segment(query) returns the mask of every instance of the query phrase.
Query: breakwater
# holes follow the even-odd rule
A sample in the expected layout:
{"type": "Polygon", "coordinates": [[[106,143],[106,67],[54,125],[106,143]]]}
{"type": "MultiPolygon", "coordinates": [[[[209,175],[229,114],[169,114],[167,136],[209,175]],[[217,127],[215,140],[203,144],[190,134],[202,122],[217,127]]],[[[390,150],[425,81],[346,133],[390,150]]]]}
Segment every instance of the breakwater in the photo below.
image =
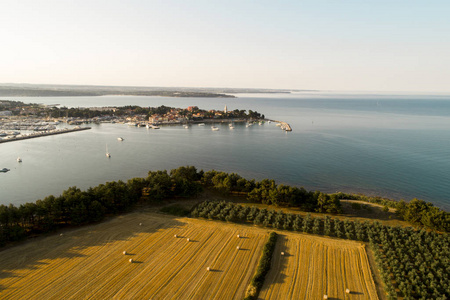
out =
{"type": "Polygon", "coordinates": [[[87,130],[91,129],[91,127],[78,127],[78,126],[73,128],[53,129],[55,130],[37,132],[24,135],[9,136],[5,138],[0,139],[0,143],[2,143],[21,140],[33,138],[42,137],[52,135],[67,133],[80,131],[87,130]]]}
{"type": "Polygon", "coordinates": [[[281,129],[289,132],[292,131],[292,127],[287,123],[282,121],[274,120],[268,120],[268,121],[277,123],[277,126],[281,128],[281,129]]]}

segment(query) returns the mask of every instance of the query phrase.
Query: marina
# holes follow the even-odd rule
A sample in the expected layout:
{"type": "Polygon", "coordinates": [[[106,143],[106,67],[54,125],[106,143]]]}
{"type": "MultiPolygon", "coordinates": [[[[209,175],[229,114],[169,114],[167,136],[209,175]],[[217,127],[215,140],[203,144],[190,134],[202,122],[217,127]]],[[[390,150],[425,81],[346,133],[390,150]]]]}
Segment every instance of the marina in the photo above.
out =
{"type": "Polygon", "coordinates": [[[1,138],[0,139],[0,143],[4,143],[8,142],[17,141],[34,138],[43,137],[47,136],[74,132],[88,130],[92,128],[90,127],[81,127],[77,126],[77,127],[70,128],[54,129],[48,131],[44,131],[36,132],[25,134],[21,134],[19,133],[15,135],[11,135],[1,138]]]}

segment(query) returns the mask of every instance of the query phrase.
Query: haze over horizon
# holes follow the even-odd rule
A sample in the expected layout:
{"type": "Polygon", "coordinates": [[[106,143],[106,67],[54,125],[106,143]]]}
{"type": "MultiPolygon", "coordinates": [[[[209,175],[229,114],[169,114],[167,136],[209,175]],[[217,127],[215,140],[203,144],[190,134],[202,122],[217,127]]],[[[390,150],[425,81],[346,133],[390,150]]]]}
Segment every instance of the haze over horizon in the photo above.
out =
{"type": "Polygon", "coordinates": [[[450,24],[448,17],[450,1],[387,1],[365,2],[353,0],[343,2],[327,0],[319,1],[229,1],[225,2],[201,1],[93,1],[7,1],[3,2],[4,15],[0,21],[0,34],[3,38],[0,63],[0,82],[10,83],[127,86],[250,88],[352,91],[386,91],[450,93],[450,24]]]}

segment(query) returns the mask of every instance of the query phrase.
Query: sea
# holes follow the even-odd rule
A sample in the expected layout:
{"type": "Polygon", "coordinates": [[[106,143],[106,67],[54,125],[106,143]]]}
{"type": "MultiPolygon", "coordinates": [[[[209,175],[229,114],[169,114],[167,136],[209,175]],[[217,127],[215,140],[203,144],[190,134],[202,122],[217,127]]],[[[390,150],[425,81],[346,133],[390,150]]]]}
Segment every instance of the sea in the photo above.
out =
{"type": "MultiPolygon", "coordinates": [[[[157,130],[107,123],[82,125],[93,127],[89,130],[0,144],[0,168],[10,168],[10,172],[0,174],[0,204],[17,206],[53,195],[58,196],[67,188],[75,186],[83,190],[109,181],[126,180],[136,177],[145,177],[149,171],[174,169],[180,166],[194,166],[199,170],[214,170],[237,173],[248,179],[273,179],[279,184],[286,184],[329,193],[339,192],[356,193],[408,201],[414,198],[422,199],[450,212],[450,95],[313,92],[302,92],[263,94],[236,94],[237,98],[187,98],[144,96],[57,97],[1,97],[1,99],[70,107],[94,107],[136,105],[146,107],[168,106],[182,108],[197,106],[202,109],[252,110],[264,114],[266,118],[289,123],[294,131],[288,133],[271,123],[247,127],[242,123],[235,123],[235,130],[230,130],[227,124],[216,124],[220,131],[212,131],[209,125],[205,126],[191,125],[188,130],[181,126],[164,126],[157,130]],[[106,147],[111,154],[111,158],[105,157],[106,147]],[[15,161],[20,156],[24,162],[15,161]],[[117,141],[120,136],[125,141],[117,141]]],[[[62,128],[71,126],[64,124],[57,125],[62,128]]]]}

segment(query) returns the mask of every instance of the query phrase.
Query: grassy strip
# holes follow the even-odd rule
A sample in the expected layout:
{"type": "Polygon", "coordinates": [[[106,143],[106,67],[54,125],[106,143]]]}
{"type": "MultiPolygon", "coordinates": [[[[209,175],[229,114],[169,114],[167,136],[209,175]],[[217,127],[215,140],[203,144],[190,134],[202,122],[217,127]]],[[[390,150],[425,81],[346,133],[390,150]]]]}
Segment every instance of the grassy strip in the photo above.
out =
{"type": "Polygon", "coordinates": [[[262,255],[256,272],[249,286],[248,286],[244,300],[252,300],[257,299],[260,291],[263,285],[266,275],[270,269],[271,266],[271,262],[276,243],[277,238],[277,234],[274,232],[270,232],[269,238],[267,242],[264,246],[262,255]]]}

